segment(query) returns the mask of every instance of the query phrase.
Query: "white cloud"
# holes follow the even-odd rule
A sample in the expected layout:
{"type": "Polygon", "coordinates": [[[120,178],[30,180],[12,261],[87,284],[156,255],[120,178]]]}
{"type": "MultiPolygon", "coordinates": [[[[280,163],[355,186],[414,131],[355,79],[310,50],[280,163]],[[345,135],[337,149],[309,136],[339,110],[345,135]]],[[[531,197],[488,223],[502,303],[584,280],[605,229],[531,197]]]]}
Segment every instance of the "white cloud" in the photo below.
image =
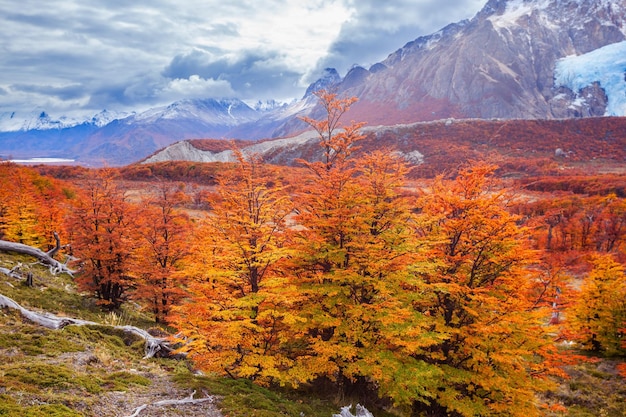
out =
{"type": "Polygon", "coordinates": [[[20,0],[19,7],[9,0],[0,0],[0,44],[3,50],[0,65],[0,106],[6,109],[42,105],[120,110],[165,103],[159,102],[203,94],[236,95],[246,99],[299,97],[304,93],[303,77],[320,65],[336,67],[342,74],[352,63],[369,64],[382,59],[403,44],[461,18],[471,17],[485,0],[399,0],[392,2],[373,0],[317,0],[302,2],[287,0],[189,0],[182,2],[175,0],[48,0],[43,7],[40,0],[20,0]],[[82,93],[42,88],[16,88],[27,86],[65,86],[80,85],[82,93]]]}
{"type": "Polygon", "coordinates": [[[160,97],[166,100],[176,100],[182,97],[191,98],[201,98],[214,97],[218,98],[235,96],[235,94],[228,81],[222,80],[204,79],[197,75],[193,75],[186,79],[175,79],[170,81],[161,91],[157,93],[160,97]]]}

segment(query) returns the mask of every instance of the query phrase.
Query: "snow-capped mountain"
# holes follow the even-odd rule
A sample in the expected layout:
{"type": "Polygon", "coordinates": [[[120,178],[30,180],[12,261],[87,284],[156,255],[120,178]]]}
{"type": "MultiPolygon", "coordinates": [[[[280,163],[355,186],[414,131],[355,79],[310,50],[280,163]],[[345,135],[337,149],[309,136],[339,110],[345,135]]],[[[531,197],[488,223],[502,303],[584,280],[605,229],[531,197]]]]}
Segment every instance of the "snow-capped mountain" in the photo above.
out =
{"type": "Polygon", "coordinates": [[[248,103],[249,106],[258,112],[268,112],[287,107],[289,104],[272,99],[263,101],[259,100],[254,103],[248,103]]]}
{"type": "Polygon", "coordinates": [[[52,116],[42,109],[36,109],[27,113],[16,111],[10,111],[0,112],[0,132],[13,132],[34,130],[65,129],[72,128],[79,125],[93,125],[97,127],[101,127],[115,120],[129,117],[128,113],[110,111],[106,109],[94,115],[72,116],[67,116],[63,115],[58,117],[52,116]]]}
{"type": "Polygon", "coordinates": [[[307,127],[298,117],[304,115],[315,117],[323,115],[312,92],[329,87],[343,96],[355,96],[359,99],[345,119],[366,121],[370,126],[387,125],[454,118],[503,119],[554,119],[611,115],[626,116],[626,0],[490,0],[473,19],[450,24],[434,34],[417,38],[368,69],[356,65],[342,79],[334,69],[326,69],[319,80],[311,85],[301,100],[286,104],[269,101],[249,105],[239,100],[185,100],[143,112],[120,115],[106,111],[81,120],[68,117],[51,117],[42,108],[26,115],[0,111],[0,155],[60,156],[98,163],[117,165],[136,161],[176,141],[193,138],[227,138],[254,139],[286,137],[299,134],[307,127]]]}
{"type": "Polygon", "coordinates": [[[251,108],[242,101],[235,99],[190,99],[179,101],[163,107],[154,108],[122,119],[118,119],[94,131],[81,146],[82,157],[92,160],[103,157],[116,163],[129,163],[142,158],[156,150],[179,140],[195,138],[231,138],[229,131],[243,124],[255,122],[263,115],[251,108]]]}
{"type": "Polygon", "coordinates": [[[132,123],[137,122],[150,124],[159,122],[165,120],[190,120],[207,125],[231,126],[235,126],[242,123],[258,119],[259,117],[258,113],[240,100],[234,99],[188,99],[175,102],[167,106],[155,108],[146,111],[133,116],[126,123],[132,123]]]}
{"type": "Polygon", "coordinates": [[[55,129],[71,127],[81,124],[84,120],[64,116],[57,118],[52,117],[42,109],[36,109],[29,113],[25,113],[13,111],[9,111],[0,113],[0,131],[7,132],[15,131],[38,130],[55,129]]]}
{"type": "Polygon", "coordinates": [[[142,158],[158,149],[182,139],[214,137],[219,138],[231,137],[228,132],[238,126],[256,121],[265,113],[254,110],[240,100],[232,99],[190,99],[176,102],[166,106],[154,108],[139,113],[117,114],[105,110],[91,117],[69,123],[56,122],[43,112],[39,118],[35,118],[36,124],[29,119],[19,119],[17,115],[0,115],[1,119],[10,121],[0,125],[0,157],[15,156],[25,157],[38,156],[48,156],[74,158],[84,163],[117,165],[130,163],[142,158]]]}
{"type": "Polygon", "coordinates": [[[323,72],[322,76],[316,81],[309,86],[306,91],[304,97],[305,99],[310,96],[315,92],[324,89],[328,89],[340,83],[342,80],[338,72],[333,68],[326,68],[323,72]]]}
{"type": "MultiPolygon", "coordinates": [[[[621,83],[603,78],[603,74],[624,75],[624,67],[606,58],[603,64],[593,54],[587,58],[561,60],[567,57],[580,56],[626,40],[626,0],[490,0],[473,19],[451,24],[434,34],[418,38],[391,54],[381,63],[359,75],[361,82],[339,83],[339,91],[359,98],[352,117],[375,124],[407,123],[418,120],[433,120],[447,118],[559,118],[621,114],[610,102],[626,92],[621,83]],[[573,69],[574,61],[578,73],[586,75],[574,85],[565,79],[573,73],[558,72],[556,67],[573,69]],[[593,61],[594,71],[583,69],[593,61]]],[[[601,53],[605,57],[619,55],[623,50],[616,46],[601,53]]]]}

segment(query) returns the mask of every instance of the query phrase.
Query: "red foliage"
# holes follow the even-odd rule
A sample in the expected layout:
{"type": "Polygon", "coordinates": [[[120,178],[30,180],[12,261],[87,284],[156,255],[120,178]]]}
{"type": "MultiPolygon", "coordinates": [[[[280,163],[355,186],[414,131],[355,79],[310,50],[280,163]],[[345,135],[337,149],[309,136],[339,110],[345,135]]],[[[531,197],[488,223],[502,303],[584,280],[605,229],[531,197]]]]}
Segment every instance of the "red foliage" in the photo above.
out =
{"type": "Polygon", "coordinates": [[[444,172],[454,170],[469,160],[482,160],[499,165],[499,175],[562,175],[559,165],[565,163],[571,164],[587,163],[602,159],[618,163],[626,159],[626,118],[607,117],[563,120],[453,120],[411,124],[370,134],[361,142],[362,151],[367,151],[384,146],[391,147],[403,152],[418,150],[424,157],[424,162],[413,171],[413,176],[432,177],[444,172]],[[561,149],[564,156],[556,156],[556,149],[561,149]]]}

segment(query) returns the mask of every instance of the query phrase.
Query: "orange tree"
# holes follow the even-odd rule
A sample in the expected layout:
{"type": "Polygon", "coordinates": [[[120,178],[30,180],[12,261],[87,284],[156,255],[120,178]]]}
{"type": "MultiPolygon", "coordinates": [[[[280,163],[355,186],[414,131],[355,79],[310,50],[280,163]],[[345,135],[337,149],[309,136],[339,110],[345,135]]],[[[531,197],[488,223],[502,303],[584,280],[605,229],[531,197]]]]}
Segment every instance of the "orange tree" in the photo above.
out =
{"type": "Polygon", "coordinates": [[[187,340],[183,348],[202,370],[253,379],[260,383],[268,383],[279,378],[293,366],[281,347],[288,340],[284,334],[285,322],[291,320],[289,305],[294,300],[290,295],[290,289],[276,269],[276,265],[286,254],[284,243],[285,218],[291,212],[291,203],[285,190],[276,179],[271,168],[254,156],[245,156],[235,149],[237,163],[233,168],[227,169],[219,175],[217,196],[211,203],[213,210],[198,233],[197,243],[187,273],[191,275],[187,288],[187,300],[175,309],[171,320],[187,340]]]}
{"type": "Polygon", "coordinates": [[[2,185],[0,192],[0,208],[1,222],[0,227],[4,239],[30,245],[36,246],[46,241],[38,229],[38,214],[37,193],[33,183],[35,173],[25,168],[13,164],[4,163],[0,165],[0,181],[2,185]]]}
{"type": "Polygon", "coordinates": [[[424,315],[411,307],[416,292],[404,290],[416,286],[417,277],[406,272],[417,251],[413,244],[409,205],[399,193],[407,170],[402,160],[385,151],[354,159],[352,154],[362,136],[357,129],[362,125],[355,122],[343,127],[338,120],[353,101],[322,91],[317,94],[327,112],[327,118],[319,121],[306,119],[320,135],[322,158],[315,162],[301,162],[308,168],[308,174],[299,187],[295,200],[297,226],[291,230],[293,250],[289,265],[290,278],[302,296],[294,308],[299,318],[292,323],[296,362],[306,380],[330,381],[340,393],[368,397],[373,392],[402,404],[424,391],[423,376],[436,371],[410,354],[430,343],[431,336],[422,326],[424,315]]]}
{"type": "Polygon", "coordinates": [[[0,236],[9,240],[41,247],[45,250],[51,249],[56,245],[54,231],[64,237],[63,220],[67,210],[66,204],[72,193],[69,188],[65,188],[61,182],[52,178],[41,175],[31,168],[20,166],[10,163],[1,163],[0,168],[0,236]]]}
{"type": "Polygon", "coordinates": [[[585,278],[581,288],[579,296],[569,312],[569,325],[571,333],[580,343],[584,349],[594,351],[609,356],[622,355],[626,354],[626,350],[623,345],[623,340],[625,335],[623,326],[626,321],[626,280],[623,266],[615,261],[611,255],[596,255],[593,264],[593,269],[585,278]]]}
{"type": "Polygon", "coordinates": [[[133,298],[140,300],[153,314],[157,323],[166,322],[172,305],[177,303],[183,296],[181,270],[185,257],[189,252],[191,232],[191,223],[188,215],[181,210],[180,206],[187,202],[190,198],[181,190],[164,183],[156,187],[153,194],[143,201],[144,205],[139,217],[139,233],[142,238],[137,252],[138,280],[136,289],[133,298]]]}
{"type": "Polygon", "coordinates": [[[74,254],[82,263],[81,274],[76,278],[80,290],[93,293],[101,305],[111,310],[119,308],[127,298],[129,292],[135,285],[134,267],[135,251],[138,239],[136,221],[136,211],[126,200],[123,192],[115,182],[113,173],[110,168],[90,173],[76,199],[72,212],[69,217],[67,228],[71,235],[71,241],[74,254]]]}
{"type": "Polygon", "coordinates": [[[430,415],[469,416],[536,416],[535,392],[545,388],[547,383],[543,378],[551,366],[540,356],[553,354],[553,347],[544,324],[549,313],[533,308],[536,303],[526,295],[536,293],[531,287],[538,282],[529,267],[535,256],[527,247],[528,236],[517,224],[518,219],[507,210],[508,195],[494,185],[493,166],[479,164],[460,171],[454,181],[446,181],[441,177],[436,179],[431,189],[419,201],[421,239],[430,244],[429,255],[433,268],[419,275],[423,279],[422,298],[413,305],[431,318],[430,329],[443,339],[421,352],[418,357],[440,370],[444,375],[431,386],[427,395],[415,402],[415,412],[430,415]]]}

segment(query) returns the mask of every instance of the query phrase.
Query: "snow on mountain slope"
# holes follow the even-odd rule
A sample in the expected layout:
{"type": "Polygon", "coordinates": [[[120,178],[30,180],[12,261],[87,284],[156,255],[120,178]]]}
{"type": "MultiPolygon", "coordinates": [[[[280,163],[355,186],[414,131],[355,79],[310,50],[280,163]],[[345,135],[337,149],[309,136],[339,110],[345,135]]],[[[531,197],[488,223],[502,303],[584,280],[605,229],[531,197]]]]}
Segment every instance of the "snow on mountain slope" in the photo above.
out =
{"type": "Polygon", "coordinates": [[[56,117],[52,116],[42,109],[36,109],[28,113],[15,111],[0,112],[0,132],[14,132],[34,130],[44,131],[49,130],[67,129],[86,124],[101,127],[106,125],[115,120],[121,119],[128,117],[128,113],[119,112],[104,110],[94,115],[74,116],[68,116],[64,115],[56,117]]]}
{"type": "MultiPolygon", "coordinates": [[[[360,84],[345,85],[344,94],[359,97],[349,117],[375,124],[388,124],[454,118],[546,119],[605,115],[608,101],[601,89],[590,89],[591,98],[583,103],[573,92],[554,84],[555,65],[558,60],[571,55],[581,55],[617,42],[626,41],[626,0],[489,0],[483,9],[471,20],[449,25],[435,34],[418,38],[391,54],[383,62],[385,69],[375,72],[370,71],[360,84]]],[[[338,86],[341,92],[345,82],[338,86]]]]}
{"type": "Polygon", "coordinates": [[[42,109],[36,109],[29,113],[9,111],[0,113],[0,132],[12,132],[34,130],[65,129],[84,124],[88,124],[98,127],[103,127],[116,120],[123,120],[125,124],[139,123],[147,124],[169,120],[193,120],[206,125],[214,125],[233,126],[257,120],[262,115],[241,101],[236,99],[221,100],[213,99],[189,99],[175,102],[167,106],[152,108],[139,113],[128,113],[111,111],[106,109],[94,115],[84,116],[67,116],[53,117],[42,109]]]}
{"type": "Polygon", "coordinates": [[[258,112],[251,108],[242,101],[235,99],[189,99],[178,101],[166,106],[151,109],[136,115],[132,120],[133,122],[150,123],[154,123],[160,120],[197,120],[199,123],[229,126],[234,126],[246,122],[257,120],[260,116],[258,112]]]}
{"type": "Polygon", "coordinates": [[[39,108],[28,113],[10,111],[0,113],[0,132],[11,132],[33,130],[37,130],[58,129],[76,126],[84,122],[84,120],[67,116],[62,116],[58,118],[54,118],[44,111],[39,108]]]}
{"type": "Polygon", "coordinates": [[[626,41],[624,41],[602,47],[582,55],[565,57],[558,61],[555,68],[555,85],[567,87],[577,94],[579,100],[584,101],[587,97],[579,95],[582,89],[596,82],[603,88],[608,99],[605,116],[626,116],[626,41]]]}

